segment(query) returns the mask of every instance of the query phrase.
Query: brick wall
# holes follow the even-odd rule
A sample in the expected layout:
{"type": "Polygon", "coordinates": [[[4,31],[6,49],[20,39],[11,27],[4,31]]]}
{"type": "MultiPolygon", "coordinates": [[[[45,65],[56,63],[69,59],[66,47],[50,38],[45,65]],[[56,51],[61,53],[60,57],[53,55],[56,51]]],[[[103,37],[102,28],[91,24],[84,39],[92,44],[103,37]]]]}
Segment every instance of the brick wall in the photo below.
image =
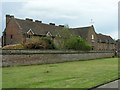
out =
{"type": "Polygon", "coordinates": [[[98,49],[97,46],[97,36],[94,30],[95,29],[90,29],[88,35],[87,39],[87,43],[89,43],[93,48],[93,50],[97,50],[98,49]],[[94,38],[93,40],[92,38],[92,34],[94,38]]]}
{"type": "Polygon", "coordinates": [[[20,29],[19,30],[19,25],[16,25],[18,24],[14,22],[16,22],[14,18],[10,20],[9,24],[8,24],[4,33],[6,34],[6,36],[4,40],[5,40],[5,45],[14,44],[22,43],[23,41],[23,36],[20,29]]]}
{"type": "Polygon", "coordinates": [[[115,48],[115,44],[112,44],[108,43],[110,44],[106,43],[98,43],[97,47],[98,45],[98,50],[114,50],[115,48]]]}
{"type": "Polygon", "coordinates": [[[93,51],[88,52],[74,51],[56,51],[48,50],[46,51],[42,50],[44,51],[38,50],[4,50],[3,52],[2,61],[2,63],[3,61],[2,66],[11,66],[26,65],[41,64],[56,63],[63,62],[74,61],[83,60],[87,60],[101,58],[105,58],[114,56],[114,53],[112,52],[101,52],[93,51]]]}

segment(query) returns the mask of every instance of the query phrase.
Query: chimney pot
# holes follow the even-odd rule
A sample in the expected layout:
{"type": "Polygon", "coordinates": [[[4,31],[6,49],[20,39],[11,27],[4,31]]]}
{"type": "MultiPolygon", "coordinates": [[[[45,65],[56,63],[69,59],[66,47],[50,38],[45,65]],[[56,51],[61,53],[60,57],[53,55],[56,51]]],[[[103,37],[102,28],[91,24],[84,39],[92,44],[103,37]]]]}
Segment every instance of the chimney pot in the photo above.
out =
{"type": "Polygon", "coordinates": [[[12,16],[11,14],[10,18],[14,18],[13,14],[12,16]]]}
{"type": "Polygon", "coordinates": [[[59,27],[64,27],[64,25],[59,25],[59,27]]]}
{"type": "Polygon", "coordinates": [[[40,23],[42,23],[42,21],[36,20],[35,21],[35,22],[40,23]]]}
{"type": "Polygon", "coordinates": [[[31,21],[33,21],[33,19],[26,18],[26,20],[31,21]]]}
{"type": "Polygon", "coordinates": [[[10,15],[7,14],[6,17],[6,28],[8,23],[9,23],[10,19],[10,15]]]}
{"type": "Polygon", "coordinates": [[[49,25],[54,25],[55,27],[55,23],[49,23],[49,25]]]}
{"type": "Polygon", "coordinates": [[[6,17],[10,17],[10,15],[8,14],[6,14],[6,17]]]}

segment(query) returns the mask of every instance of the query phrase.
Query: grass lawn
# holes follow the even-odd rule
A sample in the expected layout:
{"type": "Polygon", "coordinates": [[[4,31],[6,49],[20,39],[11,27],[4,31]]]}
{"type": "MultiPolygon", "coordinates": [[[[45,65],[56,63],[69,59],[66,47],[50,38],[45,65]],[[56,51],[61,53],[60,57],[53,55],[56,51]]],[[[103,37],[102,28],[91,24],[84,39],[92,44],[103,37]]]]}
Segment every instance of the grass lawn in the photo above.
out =
{"type": "Polygon", "coordinates": [[[2,76],[3,81],[2,82],[3,88],[90,88],[97,85],[113,80],[117,78],[118,78],[118,58],[107,58],[105,59],[100,59],[84,61],[78,61],[61,63],[44,65],[43,65],[23,66],[3,68],[2,75],[3,73],[3,78],[2,76]]]}

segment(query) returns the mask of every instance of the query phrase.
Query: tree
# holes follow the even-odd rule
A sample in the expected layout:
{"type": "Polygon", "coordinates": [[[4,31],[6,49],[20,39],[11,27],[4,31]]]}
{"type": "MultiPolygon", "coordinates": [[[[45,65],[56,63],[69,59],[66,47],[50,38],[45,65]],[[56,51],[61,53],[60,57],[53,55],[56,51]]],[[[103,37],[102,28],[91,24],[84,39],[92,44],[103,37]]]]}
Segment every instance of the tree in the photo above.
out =
{"type": "Polygon", "coordinates": [[[58,29],[56,33],[57,37],[55,38],[56,40],[55,44],[58,49],[66,49],[70,50],[68,49],[81,50],[90,50],[91,46],[90,48],[90,44],[89,46],[85,41],[86,40],[84,40],[80,37],[76,36],[72,31],[71,32],[69,28],[64,27],[63,29],[58,31],[58,29]]]}
{"type": "Polygon", "coordinates": [[[70,28],[65,27],[61,30],[57,30],[54,32],[56,36],[54,41],[56,42],[54,42],[57,48],[60,49],[65,49],[65,44],[67,40],[75,36],[69,29],[70,28]]]}
{"type": "Polygon", "coordinates": [[[73,37],[66,41],[65,46],[65,48],[69,50],[70,49],[77,50],[81,50],[85,51],[90,50],[91,46],[90,48],[90,44],[89,46],[82,38],[75,36],[77,37],[73,37]]]}

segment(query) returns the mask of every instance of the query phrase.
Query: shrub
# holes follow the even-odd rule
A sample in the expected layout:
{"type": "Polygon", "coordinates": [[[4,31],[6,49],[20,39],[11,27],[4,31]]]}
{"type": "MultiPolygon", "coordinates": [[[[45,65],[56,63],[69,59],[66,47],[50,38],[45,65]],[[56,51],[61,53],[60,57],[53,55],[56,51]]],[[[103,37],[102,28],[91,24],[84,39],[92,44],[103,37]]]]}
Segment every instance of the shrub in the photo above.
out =
{"type": "Polygon", "coordinates": [[[51,38],[45,37],[43,38],[41,38],[39,39],[46,42],[48,46],[47,45],[47,49],[55,49],[55,44],[54,46],[53,40],[49,39],[51,38]]]}
{"type": "Polygon", "coordinates": [[[39,40],[31,42],[25,43],[24,46],[28,49],[55,49],[55,47],[52,40],[51,39],[46,37],[41,37],[43,38],[39,38],[39,40]]]}
{"type": "Polygon", "coordinates": [[[40,41],[38,42],[33,42],[25,43],[24,45],[26,49],[46,49],[47,45],[48,44],[44,41],[40,41]]]}
{"type": "Polygon", "coordinates": [[[70,39],[66,41],[65,45],[65,49],[69,49],[80,50],[90,50],[91,46],[90,48],[90,44],[89,46],[82,38],[78,37],[74,37],[70,38],[70,39]]]}

